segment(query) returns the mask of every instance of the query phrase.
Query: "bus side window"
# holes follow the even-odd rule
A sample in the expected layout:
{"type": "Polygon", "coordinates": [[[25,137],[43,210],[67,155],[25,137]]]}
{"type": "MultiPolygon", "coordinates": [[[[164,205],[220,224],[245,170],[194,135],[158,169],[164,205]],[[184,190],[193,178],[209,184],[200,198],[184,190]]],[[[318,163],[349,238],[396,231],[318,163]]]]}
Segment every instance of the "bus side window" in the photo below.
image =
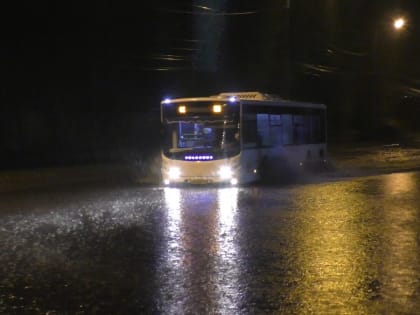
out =
{"type": "Polygon", "coordinates": [[[286,145],[293,144],[293,140],[292,115],[290,114],[283,114],[282,117],[282,144],[286,145]]]}
{"type": "Polygon", "coordinates": [[[271,143],[274,145],[282,145],[282,122],[281,117],[283,116],[276,114],[271,114],[270,117],[270,129],[271,143]]]}
{"type": "Polygon", "coordinates": [[[310,134],[310,117],[305,115],[294,115],[293,118],[293,126],[294,140],[294,144],[306,144],[311,143],[310,134]]]}
{"type": "Polygon", "coordinates": [[[323,136],[322,130],[321,119],[320,115],[313,115],[312,118],[312,123],[313,141],[315,143],[319,143],[324,141],[323,136]]]}
{"type": "Polygon", "coordinates": [[[269,114],[264,114],[260,113],[258,114],[257,115],[257,131],[261,138],[261,146],[271,146],[270,127],[269,114]]]}
{"type": "Polygon", "coordinates": [[[254,114],[244,114],[243,119],[242,134],[243,138],[242,140],[245,147],[250,148],[255,148],[257,145],[258,140],[256,115],[254,114]]]}

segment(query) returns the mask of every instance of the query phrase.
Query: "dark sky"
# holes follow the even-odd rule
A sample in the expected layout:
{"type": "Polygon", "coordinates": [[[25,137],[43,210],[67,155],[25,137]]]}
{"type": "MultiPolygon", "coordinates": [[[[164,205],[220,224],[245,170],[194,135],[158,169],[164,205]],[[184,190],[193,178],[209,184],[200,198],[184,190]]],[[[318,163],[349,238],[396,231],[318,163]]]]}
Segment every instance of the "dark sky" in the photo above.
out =
{"type": "Polygon", "coordinates": [[[356,130],[358,134],[368,134],[372,125],[402,130],[419,125],[411,118],[419,116],[420,76],[420,23],[420,2],[416,0],[355,0],[351,1],[323,0],[310,1],[304,0],[204,0],[182,1],[164,0],[128,2],[116,1],[40,1],[2,3],[0,62],[1,94],[1,139],[3,152],[40,151],[52,147],[59,151],[71,147],[75,151],[88,148],[95,151],[99,145],[107,148],[125,143],[134,147],[141,131],[138,123],[146,113],[156,112],[163,97],[213,94],[220,91],[257,90],[279,94],[288,98],[326,103],[329,110],[329,126],[340,134],[356,130]],[[408,25],[399,33],[390,26],[394,16],[405,16],[408,25]]]}
{"type": "Polygon", "coordinates": [[[318,75],[329,72],[368,72],[373,52],[381,64],[411,80],[416,80],[419,72],[417,58],[419,54],[416,19],[419,9],[418,1],[391,1],[387,0],[365,1],[315,1],[291,0],[292,10],[285,10],[286,1],[169,1],[162,0],[150,2],[101,2],[87,4],[75,2],[65,3],[57,1],[31,1],[15,4],[1,13],[9,17],[3,29],[1,56],[3,91],[11,102],[32,101],[46,97],[80,97],[90,103],[112,100],[122,106],[130,101],[120,94],[129,93],[133,98],[141,85],[142,93],[158,94],[167,92],[192,93],[197,84],[210,85],[201,89],[242,88],[274,89],[286,93],[281,87],[271,84],[258,84],[262,81],[273,81],[273,71],[277,71],[277,77],[283,75],[288,62],[298,66],[294,71],[319,71],[318,75]],[[387,24],[394,14],[402,14],[408,18],[409,24],[403,35],[394,34],[387,24]],[[259,77],[255,83],[251,77],[259,77]],[[111,89],[115,95],[109,95],[111,89]]]}

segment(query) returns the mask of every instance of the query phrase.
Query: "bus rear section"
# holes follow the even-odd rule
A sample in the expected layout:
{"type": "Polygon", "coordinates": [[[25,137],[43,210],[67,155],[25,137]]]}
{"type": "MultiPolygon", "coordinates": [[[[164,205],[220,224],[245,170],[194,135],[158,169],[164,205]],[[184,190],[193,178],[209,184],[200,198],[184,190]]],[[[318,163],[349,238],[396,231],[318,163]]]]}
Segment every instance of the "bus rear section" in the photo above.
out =
{"type": "Polygon", "coordinates": [[[236,185],[238,181],[238,175],[240,171],[240,143],[239,134],[240,104],[237,99],[204,97],[206,98],[190,98],[166,100],[161,103],[161,118],[163,129],[162,163],[161,172],[162,180],[165,185],[184,184],[223,184],[236,185]]]}
{"type": "Polygon", "coordinates": [[[307,171],[323,168],[327,164],[326,127],[326,107],[321,104],[304,103],[279,99],[265,99],[259,100],[246,100],[242,101],[241,120],[242,134],[241,138],[242,144],[241,161],[243,174],[249,174],[257,171],[259,179],[267,181],[282,182],[293,181],[296,177],[307,171]]]}

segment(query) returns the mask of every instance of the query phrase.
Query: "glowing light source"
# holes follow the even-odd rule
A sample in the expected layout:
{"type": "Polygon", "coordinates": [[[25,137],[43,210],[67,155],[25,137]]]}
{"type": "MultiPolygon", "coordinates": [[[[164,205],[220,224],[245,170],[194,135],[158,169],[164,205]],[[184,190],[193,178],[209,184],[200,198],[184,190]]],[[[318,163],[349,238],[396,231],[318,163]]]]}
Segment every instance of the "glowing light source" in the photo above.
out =
{"type": "Polygon", "coordinates": [[[236,102],[237,100],[236,96],[231,96],[229,99],[230,102],[236,102]]]}
{"type": "Polygon", "coordinates": [[[233,174],[232,169],[228,166],[222,166],[219,170],[218,175],[219,173],[220,178],[223,179],[228,180],[226,179],[231,179],[233,174]]]}
{"type": "Polygon", "coordinates": [[[165,104],[170,104],[171,102],[172,101],[168,98],[167,98],[162,102],[165,104]]]}
{"type": "Polygon", "coordinates": [[[186,155],[185,157],[184,155],[184,160],[191,161],[207,161],[212,160],[215,158],[211,155],[186,155]]]}
{"type": "Polygon", "coordinates": [[[168,175],[170,179],[178,179],[180,177],[181,173],[180,169],[177,167],[171,167],[168,172],[168,175]]]}
{"type": "Polygon", "coordinates": [[[400,18],[395,19],[394,22],[394,28],[398,30],[403,28],[405,25],[405,19],[400,17],[400,18]]]}
{"type": "Polygon", "coordinates": [[[222,105],[218,104],[214,104],[213,107],[213,112],[216,113],[221,113],[222,111],[222,105]]]}
{"type": "Polygon", "coordinates": [[[181,114],[185,114],[187,111],[186,106],[184,105],[180,105],[178,108],[178,112],[181,114]]]}

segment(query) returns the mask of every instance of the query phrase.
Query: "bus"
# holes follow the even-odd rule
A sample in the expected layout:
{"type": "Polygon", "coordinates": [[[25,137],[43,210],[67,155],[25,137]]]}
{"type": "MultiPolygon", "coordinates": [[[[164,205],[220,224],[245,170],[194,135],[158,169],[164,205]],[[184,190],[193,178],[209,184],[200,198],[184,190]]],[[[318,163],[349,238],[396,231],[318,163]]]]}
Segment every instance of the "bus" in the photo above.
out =
{"type": "Polygon", "coordinates": [[[164,99],[161,103],[161,121],[163,129],[163,138],[161,156],[161,176],[164,185],[187,184],[224,184],[231,185],[246,184],[270,178],[277,179],[292,171],[298,171],[310,166],[327,163],[326,124],[326,106],[322,104],[300,102],[284,99],[277,96],[258,92],[229,92],[212,96],[169,99],[164,99]]]}

